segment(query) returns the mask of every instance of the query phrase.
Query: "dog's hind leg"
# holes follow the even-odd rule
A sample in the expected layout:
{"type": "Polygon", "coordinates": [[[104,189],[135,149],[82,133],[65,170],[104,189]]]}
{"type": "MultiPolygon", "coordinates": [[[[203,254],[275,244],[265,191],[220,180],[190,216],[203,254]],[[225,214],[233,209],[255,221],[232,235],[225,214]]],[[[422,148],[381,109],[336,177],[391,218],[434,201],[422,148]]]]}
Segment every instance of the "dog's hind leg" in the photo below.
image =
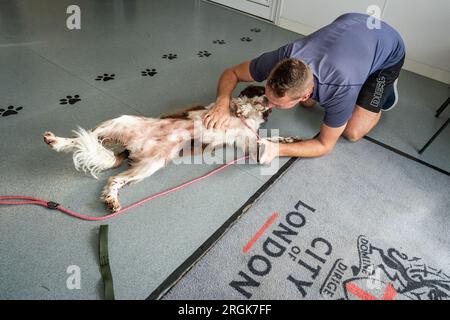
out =
{"type": "Polygon", "coordinates": [[[150,176],[158,170],[164,167],[166,162],[165,158],[152,158],[144,161],[134,162],[131,168],[115,176],[110,177],[102,192],[101,199],[105,204],[108,209],[112,212],[120,210],[121,206],[118,197],[119,190],[126,185],[133,183],[139,182],[145,178],[150,176]]]}
{"type": "Polygon", "coordinates": [[[55,136],[52,132],[45,132],[43,136],[44,140],[44,141],[49,147],[58,152],[66,152],[66,153],[75,151],[76,149],[77,142],[77,138],[67,138],[55,136]]]}

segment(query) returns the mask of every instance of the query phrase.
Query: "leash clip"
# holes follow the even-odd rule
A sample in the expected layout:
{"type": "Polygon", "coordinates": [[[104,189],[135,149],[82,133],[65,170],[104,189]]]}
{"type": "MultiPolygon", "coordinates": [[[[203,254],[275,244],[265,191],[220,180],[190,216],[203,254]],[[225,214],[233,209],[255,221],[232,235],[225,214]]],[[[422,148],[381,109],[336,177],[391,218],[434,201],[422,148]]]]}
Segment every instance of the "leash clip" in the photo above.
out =
{"type": "Polygon", "coordinates": [[[47,208],[54,210],[58,208],[59,204],[55,202],[52,201],[48,201],[47,204],[47,208]]]}

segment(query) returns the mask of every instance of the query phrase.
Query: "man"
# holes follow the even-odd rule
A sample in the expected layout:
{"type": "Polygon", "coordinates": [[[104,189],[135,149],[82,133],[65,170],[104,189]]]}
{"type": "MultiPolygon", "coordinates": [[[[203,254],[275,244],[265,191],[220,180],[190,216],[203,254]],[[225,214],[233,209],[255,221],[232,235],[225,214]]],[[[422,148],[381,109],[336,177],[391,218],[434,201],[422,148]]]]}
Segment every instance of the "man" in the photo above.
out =
{"type": "Polygon", "coordinates": [[[393,108],[397,102],[396,82],[405,58],[404,44],[399,33],[386,23],[380,21],[380,29],[369,29],[367,21],[374,18],[364,14],[352,13],[342,15],[329,25],[304,38],[297,40],[274,51],[265,53],[254,59],[225,70],[219,80],[216,103],[202,120],[207,128],[226,128],[230,117],[229,104],[231,94],[238,82],[266,81],[265,90],[269,106],[284,109],[292,108],[299,103],[306,107],[314,107],[317,101],[324,109],[325,115],[317,138],[289,144],[278,144],[264,140],[259,141],[265,145],[260,162],[269,163],[277,156],[304,157],[316,157],[324,155],[331,151],[341,135],[353,142],[358,141],[375,127],[381,116],[381,110],[385,111],[393,108]]]}

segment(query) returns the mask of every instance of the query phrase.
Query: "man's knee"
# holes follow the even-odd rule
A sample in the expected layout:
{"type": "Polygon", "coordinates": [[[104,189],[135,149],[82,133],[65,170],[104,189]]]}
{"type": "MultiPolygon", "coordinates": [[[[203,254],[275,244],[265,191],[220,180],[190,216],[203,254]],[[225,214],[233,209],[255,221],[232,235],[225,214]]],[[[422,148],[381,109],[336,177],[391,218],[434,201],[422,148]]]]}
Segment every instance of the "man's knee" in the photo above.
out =
{"type": "Polygon", "coordinates": [[[343,135],[348,141],[352,142],[356,142],[360,140],[360,139],[364,137],[364,134],[356,130],[345,130],[343,134],[343,135]]]}

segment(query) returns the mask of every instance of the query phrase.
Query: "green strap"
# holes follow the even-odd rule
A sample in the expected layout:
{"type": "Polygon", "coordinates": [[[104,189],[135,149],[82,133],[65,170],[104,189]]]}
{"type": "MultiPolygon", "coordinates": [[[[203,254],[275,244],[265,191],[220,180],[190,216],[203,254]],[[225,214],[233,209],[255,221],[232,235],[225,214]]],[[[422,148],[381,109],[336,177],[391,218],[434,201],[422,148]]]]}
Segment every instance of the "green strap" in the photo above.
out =
{"type": "Polygon", "coordinates": [[[114,292],[112,275],[109,263],[108,248],[108,225],[101,225],[99,233],[99,253],[100,269],[101,273],[104,283],[104,295],[106,300],[114,300],[114,292]]]}

